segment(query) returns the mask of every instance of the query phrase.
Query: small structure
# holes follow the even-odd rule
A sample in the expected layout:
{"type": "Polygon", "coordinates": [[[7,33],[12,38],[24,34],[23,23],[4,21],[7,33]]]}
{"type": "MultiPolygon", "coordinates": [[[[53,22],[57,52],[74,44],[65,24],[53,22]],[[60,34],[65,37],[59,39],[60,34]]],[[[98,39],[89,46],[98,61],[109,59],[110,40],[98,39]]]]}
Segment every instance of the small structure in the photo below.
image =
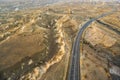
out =
{"type": "Polygon", "coordinates": [[[16,7],[15,10],[16,11],[18,11],[20,9],[16,7]]]}

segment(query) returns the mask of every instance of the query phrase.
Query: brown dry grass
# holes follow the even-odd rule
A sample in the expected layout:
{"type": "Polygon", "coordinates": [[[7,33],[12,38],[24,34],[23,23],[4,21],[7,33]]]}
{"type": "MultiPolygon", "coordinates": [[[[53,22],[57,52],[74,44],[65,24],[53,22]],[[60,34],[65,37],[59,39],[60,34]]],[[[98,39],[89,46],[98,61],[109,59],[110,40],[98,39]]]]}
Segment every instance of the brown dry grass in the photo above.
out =
{"type": "Polygon", "coordinates": [[[104,22],[109,24],[116,28],[120,31],[120,14],[119,16],[120,12],[115,12],[115,13],[109,16],[103,18],[100,20],[104,21],[104,22]]]}

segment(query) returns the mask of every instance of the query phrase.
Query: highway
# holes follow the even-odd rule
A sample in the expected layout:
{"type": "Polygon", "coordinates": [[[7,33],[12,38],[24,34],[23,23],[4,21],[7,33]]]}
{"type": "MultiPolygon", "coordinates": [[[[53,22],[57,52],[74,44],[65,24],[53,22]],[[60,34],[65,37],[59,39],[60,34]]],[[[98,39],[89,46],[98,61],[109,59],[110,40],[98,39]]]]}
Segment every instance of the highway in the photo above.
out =
{"type": "Polygon", "coordinates": [[[89,28],[89,26],[92,22],[96,21],[96,20],[109,15],[110,14],[111,14],[116,11],[115,9],[110,12],[108,12],[99,16],[95,18],[91,19],[84,24],[79,31],[77,35],[74,43],[73,44],[72,52],[71,53],[69,65],[68,72],[67,80],[81,80],[80,65],[80,51],[81,53],[80,48],[81,48],[80,44],[82,40],[82,36],[84,31],[85,31],[88,26],[89,28]]]}

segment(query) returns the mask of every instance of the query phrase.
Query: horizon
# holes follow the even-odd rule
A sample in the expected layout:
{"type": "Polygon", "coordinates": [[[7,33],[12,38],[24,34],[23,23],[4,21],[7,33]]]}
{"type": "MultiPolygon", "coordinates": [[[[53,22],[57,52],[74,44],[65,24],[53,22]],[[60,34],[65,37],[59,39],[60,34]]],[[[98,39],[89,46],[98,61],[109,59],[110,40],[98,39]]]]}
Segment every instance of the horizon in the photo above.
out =
{"type": "MultiPolygon", "coordinates": [[[[95,1],[96,3],[97,1],[105,1],[105,2],[111,2],[111,1],[120,1],[120,0],[67,0],[67,1],[72,1],[73,2],[73,1],[92,2],[95,1]]],[[[0,0],[0,1],[2,1],[2,2],[13,2],[13,1],[34,1],[34,0],[0,0]]],[[[57,1],[66,1],[66,0],[57,0],[57,1]]],[[[53,2],[56,1],[56,0],[50,0],[53,1],[53,2]]],[[[42,0],[38,0],[38,1],[42,1],[42,0]]],[[[44,1],[45,1],[45,0],[44,1]]],[[[47,0],[46,0],[47,1],[47,0]]]]}

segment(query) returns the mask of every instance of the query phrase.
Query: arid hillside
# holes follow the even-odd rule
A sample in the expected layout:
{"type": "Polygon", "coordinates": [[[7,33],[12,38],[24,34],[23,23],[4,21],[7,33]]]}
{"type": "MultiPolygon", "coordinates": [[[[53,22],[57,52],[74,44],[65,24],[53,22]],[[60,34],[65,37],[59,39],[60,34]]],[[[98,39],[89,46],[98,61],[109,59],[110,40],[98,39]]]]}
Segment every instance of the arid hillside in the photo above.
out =
{"type": "MultiPolygon", "coordinates": [[[[67,3],[65,4],[57,4],[36,8],[14,11],[7,13],[0,13],[0,80],[66,80],[66,76],[68,76],[67,72],[68,72],[70,56],[71,56],[72,47],[78,32],[81,28],[87,21],[100,15],[107,12],[110,12],[113,8],[107,4],[98,4],[82,3],[84,4],[78,3],[67,3]]],[[[112,14],[95,21],[84,31],[83,40],[82,44],[79,44],[82,46],[81,53],[81,65],[81,76],[82,80],[112,80],[111,77],[109,70],[109,62],[113,63],[119,67],[120,67],[119,61],[120,57],[120,18],[119,13],[120,15],[119,8],[118,9],[118,10],[112,14]]],[[[117,8],[118,6],[113,5],[117,8]]]]}

